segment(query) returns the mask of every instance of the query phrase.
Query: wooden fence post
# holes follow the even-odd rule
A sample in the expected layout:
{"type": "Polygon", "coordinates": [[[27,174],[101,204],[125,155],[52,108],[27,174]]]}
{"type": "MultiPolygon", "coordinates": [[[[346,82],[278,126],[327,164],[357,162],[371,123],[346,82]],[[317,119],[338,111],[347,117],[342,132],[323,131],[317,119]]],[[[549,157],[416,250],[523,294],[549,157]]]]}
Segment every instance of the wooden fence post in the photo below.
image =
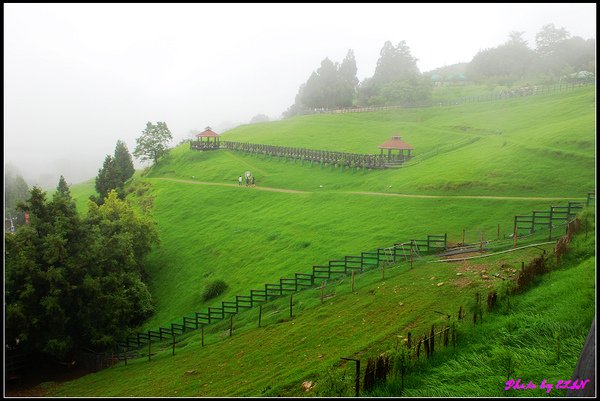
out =
{"type": "Polygon", "coordinates": [[[480,252],[483,252],[483,240],[484,234],[483,229],[480,233],[480,252]]]}
{"type": "Polygon", "coordinates": [[[455,322],[453,322],[452,329],[452,337],[453,353],[455,352],[456,338],[456,326],[455,322]]]}
{"type": "Polygon", "coordinates": [[[497,229],[497,240],[500,240],[500,224],[498,224],[497,229]]]}
{"type": "Polygon", "coordinates": [[[259,305],[259,311],[258,326],[260,329],[261,325],[262,311],[262,305],[259,305]]]}
{"type": "Polygon", "coordinates": [[[432,325],[430,336],[430,355],[433,355],[434,351],[435,343],[435,336],[434,325],[432,325]]]}
{"type": "Polygon", "coordinates": [[[201,327],[201,345],[203,348],[205,343],[204,339],[205,341],[204,334],[204,324],[202,324],[201,327]]]}
{"type": "Polygon", "coordinates": [[[323,304],[324,300],[324,291],[325,283],[323,280],[321,287],[321,304],[323,304]]]}
{"type": "Polygon", "coordinates": [[[233,336],[232,335],[233,321],[233,314],[230,314],[230,318],[229,333],[229,337],[233,336]]]}
{"type": "Polygon", "coordinates": [[[172,337],[172,354],[174,357],[175,353],[175,335],[173,332],[172,337]]]}
{"type": "Polygon", "coordinates": [[[354,292],[355,284],[355,272],[353,268],[352,273],[351,281],[352,283],[352,292],[354,292]]]}
{"type": "Polygon", "coordinates": [[[294,293],[290,294],[290,319],[294,318],[293,317],[293,294],[294,293]]]}
{"type": "Polygon", "coordinates": [[[407,337],[407,348],[410,349],[411,347],[411,332],[408,332],[407,337]]]}

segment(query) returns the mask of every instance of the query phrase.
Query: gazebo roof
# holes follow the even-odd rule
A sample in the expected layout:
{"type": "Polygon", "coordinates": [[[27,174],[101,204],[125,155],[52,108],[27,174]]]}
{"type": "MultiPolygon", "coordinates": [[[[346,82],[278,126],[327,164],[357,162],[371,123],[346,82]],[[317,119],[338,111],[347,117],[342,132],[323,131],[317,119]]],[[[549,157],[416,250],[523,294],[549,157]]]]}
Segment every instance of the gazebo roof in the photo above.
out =
{"type": "Polygon", "coordinates": [[[389,140],[380,145],[379,146],[380,149],[387,149],[412,150],[414,149],[411,145],[402,140],[401,140],[400,136],[396,135],[397,136],[394,136],[389,140]]]}
{"type": "Polygon", "coordinates": [[[202,132],[198,134],[196,134],[196,137],[219,137],[220,135],[211,130],[210,127],[206,127],[205,131],[202,132]]]}

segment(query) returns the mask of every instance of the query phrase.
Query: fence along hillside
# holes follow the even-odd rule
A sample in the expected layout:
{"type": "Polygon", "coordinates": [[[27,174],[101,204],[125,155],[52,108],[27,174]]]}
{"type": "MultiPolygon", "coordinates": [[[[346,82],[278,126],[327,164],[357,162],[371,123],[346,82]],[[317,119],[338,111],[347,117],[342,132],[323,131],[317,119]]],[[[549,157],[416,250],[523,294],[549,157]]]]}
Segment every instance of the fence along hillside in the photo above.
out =
{"type": "Polygon", "coordinates": [[[380,267],[384,264],[393,264],[400,260],[408,261],[417,256],[447,249],[447,234],[442,235],[427,235],[426,239],[414,239],[400,243],[396,243],[389,247],[379,248],[375,251],[363,252],[356,256],[346,256],[342,259],[331,260],[325,265],[313,265],[311,273],[295,273],[293,278],[281,278],[278,283],[266,283],[263,289],[251,289],[249,295],[237,295],[234,301],[222,301],[220,307],[208,307],[206,311],[195,312],[193,316],[184,316],[181,323],[171,323],[170,327],[161,327],[157,330],[149,330],[145,333],[137,333],[117,342],[116,354],[120,355],[124,352],[131,357],[131,351],[140,349],[151,343],[153,339],[161,341],[170,339],[174,341],[174,336],[183,334],[187,331],[202,329],[206,326],[222,320],[228,316],[264,303],[282,296],[316,286],[316,279],[330,279],[351,274],[354,270],[362,272],[367,269],[380,267]]]}
{"type": "MultiPolygon", "coordinates": [[[[147,346],[149,359],[152,355],[151,348],[153,340],[159,343],[171,339],[174,354],[176,340],[176,336],[200,329],[203,335],[205,326],[222,321],[244,310],[259,306],[271,300],[309,288],[316,288],[319,279],[323,280],[337,278],[351,274],[403,262],[412,262],[415,257],[448,249],[447,233],[442,235],[427,235],[427,239],[413,239],[386,247],[379,248],[375,251],[362,252],[358,255],[331,260],[326,265],[313,265],[311,273],[295,273],[293,278],[280,278],[278,283],[266,283],[262,289],[251,289],[249,295],[236,295],[235,301],[222,301],[221,306],[209,307],[205,311],[195,312],[193,316],[184,316],[181,323],[171,323],[170,327],[161,327],[157,330],[149,330],[144,333],[137,333],[117,342],[114,354],[104,354],[105,358],[110,357],[111,364],[104,363],[105,367],[116,362],[142,356],[138,351],[147,346]]],[[[588,192],[586,202],[569,201],[567,206],[551,206],[552,217],[549,221],[537,211],[532,211],[532,216],[522,225],[521,215],[515,216],[512,238],[516,248],[517,240],[531,235],[541,227],[548,228],[552,238],[552,228],[570,222],[582,208],[595,204],[595,192],[588,192]]]]}
{"type": "Polygon", "coordinates": [[[241,151],[246,153],[259,154],[271,157],[283,158],[300,160],[310,162],[310,165],[316,164],[347,168],[378,169],[399,165],[412,158],[412,156],[408,156],[392,158],[382,155],[360,154],[344,152],[280,146],[237,142],[229,141],[222,141],[219,143],[212,143],[198,142],[192,140],[190,143],[190,149],[195,150],[206,150],[227,149],[235,151],[241,151]]]}
{"type": "Polygon", "coordinates": [[[339,109],[320,109],[306,110],[301,113],[305,115],[316,114],[336,114],[366,112],[385,111],[398,109],[417,108],[440,107],[452,106],[469,103],[485,102],[502,100],[517,97],[541,95],[550,94],[567,91],[591,85],[595,85],[595,81],[588,81],[577,83],[561,83],[549,85],[529,85],[513,89],[504,90],[499,93],[493,93],[481,95],[463,97],[451,100],[433,101],[401,105],[362,107],[355,107],[339,109]]]}

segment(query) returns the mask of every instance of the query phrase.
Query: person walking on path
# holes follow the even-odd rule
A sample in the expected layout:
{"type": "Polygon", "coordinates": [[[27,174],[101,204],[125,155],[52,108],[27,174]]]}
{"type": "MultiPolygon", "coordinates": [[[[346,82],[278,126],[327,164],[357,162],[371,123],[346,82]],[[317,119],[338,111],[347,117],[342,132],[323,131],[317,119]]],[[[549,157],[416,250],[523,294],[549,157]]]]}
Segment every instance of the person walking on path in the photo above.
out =
{"type": "Polygon", "coordinates": [[[243,185],[242,184],[242,176],[239,176],[238,181],[239,186],[243,185]]]}
{"type": "Polygon", "coordinates": [[[252,176],[251,181],[251,185],[254,186],[255,186],[255,181],[254,176],[252,176]]]}
{"type": "Polygon", "coordinates": [[[246,176],[246,186],[249,186],[249,178],[250,177],[246,176]]]}

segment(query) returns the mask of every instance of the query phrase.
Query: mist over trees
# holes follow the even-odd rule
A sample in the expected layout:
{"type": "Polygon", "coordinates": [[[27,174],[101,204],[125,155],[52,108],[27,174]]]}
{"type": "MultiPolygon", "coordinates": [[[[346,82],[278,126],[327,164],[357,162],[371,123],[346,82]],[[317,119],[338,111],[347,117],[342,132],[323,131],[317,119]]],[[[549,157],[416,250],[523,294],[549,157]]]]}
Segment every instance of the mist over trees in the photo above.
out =
{"type": "MultiPolygon", "coordinates": [[[[24,216],[23,212],[17,209],[18,203],[27,201],[29,194],[29,189],[28,185],[15,166],[11,164],[6,164],[4,174],[5,191],[4,194],[4,209],[5,219],[12,219],[12,222],[15,227],[24,223],[24,216]]],[[[10,221],[5,221],[5,229],[10,228],[10,221]]]]}
{"type": "Polygon", "coordinates": [[[374,74],[371,78],[366,78],[358,87],[358,105],[362,106],[381,105],[410,105],[427,100],[431,97],[432,86],[429,80],[422,77],[416,63],[417,59],[413,57],[408,46],[405,41],[399,42],[395,47],[390,41],[386,41],[381,51],[374,74]]]}
{"type": "Polygon", "coordinates": [[[571,37],[565,28],[557,28],[552,24],[546,24],[536,35],[535,48],[530,48],[528,43],[522,38],[523,32],[510,32],[508,41],[497,47],[479,51],[465,69],[469,79],[476,82],[490,82],[508,85],[528,79],[535,79],[544,81],[549,83],[558,81],[571,74],[581,71],[595,72],[595,39],[585,40],[579,36],[571,37]]]}
{"type": "Polygon", "coordinates": [[[295,103],[284,113],[284,117],[302,113],[304,111],[314,109],[325,109],[347,107],[352,106],[355,97],[358,80],[356,76],[357,70],[356,62],[353,51],[350,49],[341,64],[332,62],[329,58],[325,58],[318,69],[311,74],[306,83],[301,85],[295,99],[295,103]]]}
{"type": "Polygon", "coordinates": [[[144,260],[152,245],[158,243],[158,237],[154,224],[144,216],[139,216],[126,202],[119,199],[115,190],[109,193],[101,207],[91,202],[85,219],[79,216],[65,180],[63,176],[50,202],[46,198],[46,193],[36,186],[30,192],[30,196],[20,209],[29,213],[31,222],[5,238],[5,259],[6,345],[26,351],[38,352],[62,359],[81,346],[99,349],[110,347],[114,341],[125,335],[129,329],[142,323],[154,310],[150,294],[144,282],[144,260]]]}
{"type": "Polygon", "coordinates": [[[525,32],[513,31],[508,34],[508,39],[497,47],[481,50],[468,62],[438,68],[426,73],[421,73],[407,43],[403,40],[394,46],[389,40],[384,43],[373,75],[358,83],[356,63],[352,49],[341,64],[332,62],[329,58],[325,58],[318,69],[311,74],[306,82],[300,85],[294,104],[283,113],[284,118],[320,110],[354,107],[395,105],[404,106],[429,105],[434,84],[462,83],[469,82],[505,85],[507,86],[530,83],[543,84],[588,78],[595,73],[595,39],[584,39],[570,34],[565,28],[558,28],[551,24],[545,24],[535,36],[535,47],[531,47],[523,37],[525,32]]]}
{"type": "Polygon", "coordinates": [[[250,123],[251,124],[262,122],[266,122],[270,121],[269,117],[267,115],[263,114],[258,114],[254,116],[251,118],[250,123]]]}
{"type": "Polygon", "coordinates": [[[295,103],[284,113],[284,118],[297,114],[316,109],[332,109],[372,105],[395,105],[410,104],[429,99],[432,86],[429,80],[422,77],[416,63],[417,59],[413,57],[408,46],[405,41],[401,41],[395,46],[387,40],[382,48],[373,77],[366,79],[359,83],[356,62],[353,51],[350,49],[341,64],[334,63],[326,57],[321,63],[320,68],[313,72],[305,83],[301,85],[295,99],[295,103]]]}

